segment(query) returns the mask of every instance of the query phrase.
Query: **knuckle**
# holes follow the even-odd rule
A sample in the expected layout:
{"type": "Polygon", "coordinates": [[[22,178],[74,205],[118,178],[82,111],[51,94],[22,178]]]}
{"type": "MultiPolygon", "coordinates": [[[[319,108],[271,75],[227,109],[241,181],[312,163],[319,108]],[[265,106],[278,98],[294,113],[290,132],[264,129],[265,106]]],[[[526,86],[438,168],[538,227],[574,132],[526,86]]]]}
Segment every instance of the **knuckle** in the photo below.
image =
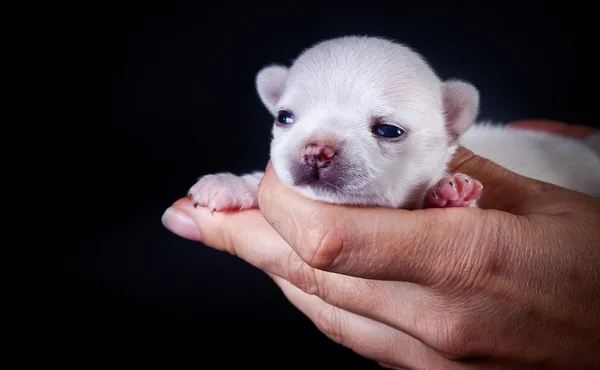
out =
{"type": "Polygon", "coordinates": [[[226,228],[222,227],[217,227],[217,242],[222,248],[224,250],[232,255],[237,256],[236,245],[233,237],[230,231],[226,228]]]}
{"type": "Polygon", "coordinates": [[[451,360],[456,360],[468,357],[476,351],[475,345],[477,344],[478,340],[477,330],[472,321],[468,319],[463,315],[450,314],[446,319],[442,319],[433,328],[433,343],[435,348],[445,357],[451,360]]]}
{"type": "Polygon", "coordinates": [[[338,344],[345,345],[345,338],[339,309],[333,306],[323,305],[323,307],[316,312],[313,318],[313,321],[319,330],[329,338],[338,344]]]}
{"type": "Polygon", "coordinates": [[[470,150],[464,147],[460,146],[457,150],[455,154],[449,164],[449,169],[453,172],[465,172],[465,169],[471,168],[475,166],[479,165],[482,158],[476,155],[470,150]]]}
{"type": "Polygon", "coordinates": [[[292,253],[287,262],[285,271],[287,271],[288,277],[288,281],[306,293],[312,295],[323,297],[326,293],[324,289],[324,284],[321,284],[317,275],[317,271],[302,260],[292,253]]]}
{"type": "Polygon", "coordinates": [[[341,235],[336,224],[332,223],[323,222],[322,218],[312,217],[308,228],[305,228],[309,231],[301,237],[301,250],[304,251],[304,260],[311,266],[318,269],[325,270],[331,267],[338,257],[342,252],[344,245],[344,240],[339,236],[341,235]]]}
{"type": "Polygon", "coordinates": [[[268,181],[264,181],[261,179],[258,184],[257,189],[257,197],[259,204],[265,204],[269,203],[270,197],[272,193],[271,185],[268,181]]]}

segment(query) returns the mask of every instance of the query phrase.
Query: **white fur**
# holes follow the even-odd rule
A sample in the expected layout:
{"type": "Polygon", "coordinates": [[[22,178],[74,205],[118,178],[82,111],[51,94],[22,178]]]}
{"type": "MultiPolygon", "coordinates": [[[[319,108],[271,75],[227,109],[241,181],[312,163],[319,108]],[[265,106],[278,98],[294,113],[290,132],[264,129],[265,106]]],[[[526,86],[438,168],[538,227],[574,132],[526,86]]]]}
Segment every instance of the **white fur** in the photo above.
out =
{"type": "Polygon", "coordinates": [[[257,208],[257,191],[259,183],[265,172],[258,171],[240,176],[237,176],[230,173],[221,173],[205,175],[189,190],[189,196],[196,204],[200,204],[214,211],[229,209],[235,209],[239,210],[257,208]]]}
{"type": "MultiPolygon", "coordinates": [[[[446,167],[458,144],[462,144],[476,153],[520,174],[600,197],[600,157],[581,141],[541,133],[511,130],[487,124],[472,125],[478,113],[479,94],[476,88],[467,82],[457,80],[441,81],[423,58],[408,47],[385,39],[370,37],[349,36],[318,43],[302,52],[290,68],[277,64],[266,66],[256,75],[256,89],[261,100],[273,117],[281,110],[290,110],[295,116],[294,124],[283,126],[273,125],[271,149],[270,154],[274,170],[281,181],[293,187],[292,167],[303,147],[316,140],[329,140],[340,144],[344,155],[342,159],[350,170],[338,173],[344,184],[334,191],[307,185],[294,187],[301,194],[324,202],[404,208],[422,208],[426,192],[447,176],[446,167]],[[387,123],[399,126],[407,132],[397,141],[386,140],[372,134],[370,127],[374,117],[380,117],[387,123]]],[[[217,177],[204,176],[190,191],[190,196],[196,203],[220,209],[254,207],[256,202],[247,200],[256,196],[255,180],[261,173],[254,173],[251,181],[240,182],[234,174],[221,174],[217,177]]]]}
{"type": "Polygon", "coordinates": [[[484,122],[473,126],[463,134],[460,140],[462,145],[483,157],[487,158],[508,169],[521,175],[557,185],[593,196],[600,197],[600,156],[588,145],[584,141],[543,132],[508,128],[501,125],[484,122]]]}
{"type": "Polygon", "coordinates": [[[337,192],[323,192],[308,186],[296,187],[297,191],[310,198],[333,203],[372,204],[391,207],[400,207],[413,200],[415,190],[419,198],[444,175],[446,163],[455,149],[447,146],[441,87],[441,82],[422,58],[407,47],[381,39],[358,37],[346,37],[322,42],[304,51],[290,67],[283,92],[276,105],[281,109],[291,109],[297,118],[292,127],[273,127],[273,139],[270,153],[274,169],[281,181],[292,184],[289,168],[297,151],[313,137],[323,137],[344,141],[356,160],[355,170],[348,174],[348,184],[337,192]],[[407,138],[399,143],[387,143],[371,135],[369,126],[372,116],[383,116],[407,130],[407,138]]]}

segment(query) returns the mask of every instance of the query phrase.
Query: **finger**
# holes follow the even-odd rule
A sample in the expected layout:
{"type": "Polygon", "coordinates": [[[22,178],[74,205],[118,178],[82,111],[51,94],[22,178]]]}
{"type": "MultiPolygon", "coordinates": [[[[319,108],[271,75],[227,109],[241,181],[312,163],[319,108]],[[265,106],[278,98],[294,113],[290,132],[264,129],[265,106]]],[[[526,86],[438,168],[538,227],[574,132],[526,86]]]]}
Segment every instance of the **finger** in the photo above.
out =
{"type": "Polygon", "coordinates": [[[168,209],[163,217],[163,222],[168,229],[177,235],[201,242],[207,246],[238,256],[256,267],[269,272],[281,274],[283,261],[293,261],[295,253],[265,220],[259,211],[255,209],[246,210],[238,212],[214,212],[204,207],[195,207],[189,198],[181,198],[168,209]],[[196,232],[191,231],[192,227],[196,232]]]}
{"type": "Polygon", "coordinates": [[[398,209],[354,207],[327,204],[307,199],[277,180],[272,168],[268,167],[259,187],[258,196],[262,214],[304,261],[315,268],[369,279],[407,281],[425,285],[434,285],[457,278],[462,281],[468,280],[484,271],[503,252],[503,248],[495,248],[489,243],[496,240],[488,235],[504,235],[499,229],[507,223],[490,222],[490,216],[480,209],[455,208],[412,211],[398,209]]]}
{"type": "Polygon", "coordinates": [[[180,229],[177,224],[186,215],[192,218],[192,222],[196,227],[203,243],[208,246],[236,255],[252,265],[269,273],[283,278],[309,294],[316,295],[330,304],[361,315],[369,317],[421,337],[429,327],[412,324],[423,322],[425,317],[434,314],[433,309],[440,306],[435,296],[423,287],[407,283],[372,281],[318,270],[306,264],[256,210],[237,212],[213,213],[209,210],[201,207],[195,208],[189,199],[184,198],[174,203],[169,212],[178,214],[172,221],[168,221],[170,228],[176,231],[180,229]]]}
{"type": "Polygon", "coordinates": [[[598,131],[597,129],[580,125],[569,124],[564,122],[549,120],[520,120],[509,123],[507,127],[529,130],[542,131],[575,138],[584,138],[598,131]]]}
{"type": "Polygon", "coordinates": [[[401,368],[459,368],[458,365],[448,360],[420,341],[400,331],[378,322],[343,310],[328,304],[317,297],[306,294],[287,281],[276,276],[271,276],[282,290],[285,296],[323,332],[327,337],[365,357],[401,368]]]}

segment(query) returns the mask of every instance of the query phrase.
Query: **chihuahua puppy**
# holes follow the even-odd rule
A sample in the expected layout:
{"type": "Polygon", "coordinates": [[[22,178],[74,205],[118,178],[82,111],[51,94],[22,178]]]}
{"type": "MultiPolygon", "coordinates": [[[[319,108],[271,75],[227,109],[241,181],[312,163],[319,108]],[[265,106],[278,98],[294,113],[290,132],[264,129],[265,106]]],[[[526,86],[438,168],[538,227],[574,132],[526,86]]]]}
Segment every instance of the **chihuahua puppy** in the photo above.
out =
{"type": "MultiPolygon", "coordinates": [[[[256,75],[256,89],[261,101],[274,118],[270,155],[273,168],[279,179],[306,197],[328,203],[413,209],[437,207],[476,207],[483,187],[479,181],[461,173],[448,173],[447,166],[459,144],[517,173],[595,196],[600,196],[600,156],[584,141],[538,132],[511,129],[498,124],[484,123],[474,124],[479,110],[479,92],[471,83],[455,79],[442,81],[422,56],[406,46],[384,38],[359,36],[348,36],[320,42],[303,51],[290,67],[278,64],[267,65],[256,75]]],[[[196,205],[210,208],[214,211],[239,210],[257,207],[257,186],[264,172],[256,172],[240,175],[225,172],[202,176],[187,193],[196,205]]]]}

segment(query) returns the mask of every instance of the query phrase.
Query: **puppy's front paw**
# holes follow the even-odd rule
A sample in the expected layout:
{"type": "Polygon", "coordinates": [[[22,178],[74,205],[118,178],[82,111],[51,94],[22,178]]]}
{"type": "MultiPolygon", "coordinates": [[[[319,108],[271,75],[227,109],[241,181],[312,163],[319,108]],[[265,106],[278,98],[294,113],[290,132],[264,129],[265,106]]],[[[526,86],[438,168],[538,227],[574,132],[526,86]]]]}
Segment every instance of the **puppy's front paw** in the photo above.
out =
{"type": "Polygon", "coordinates": [[[481,194],[483,187],[479,181],[461,173],[445,177],[441,180],[427,192],[425,199],[425,208],[465,207],[474,207],[481,194]]]}
{"type": "Polygon", "coordinates": [[[264,173],[256,172],[240,176],[229,173],[219,173],[206,175],[202,177],[192,186],[188,192],[188,198],[194,202],[194,206],[200,206],[209,208],[212,212],[219,211],[237,210],[240,211],[245,209],[258,208],[257,195],[258,184],[264,173]]]}

